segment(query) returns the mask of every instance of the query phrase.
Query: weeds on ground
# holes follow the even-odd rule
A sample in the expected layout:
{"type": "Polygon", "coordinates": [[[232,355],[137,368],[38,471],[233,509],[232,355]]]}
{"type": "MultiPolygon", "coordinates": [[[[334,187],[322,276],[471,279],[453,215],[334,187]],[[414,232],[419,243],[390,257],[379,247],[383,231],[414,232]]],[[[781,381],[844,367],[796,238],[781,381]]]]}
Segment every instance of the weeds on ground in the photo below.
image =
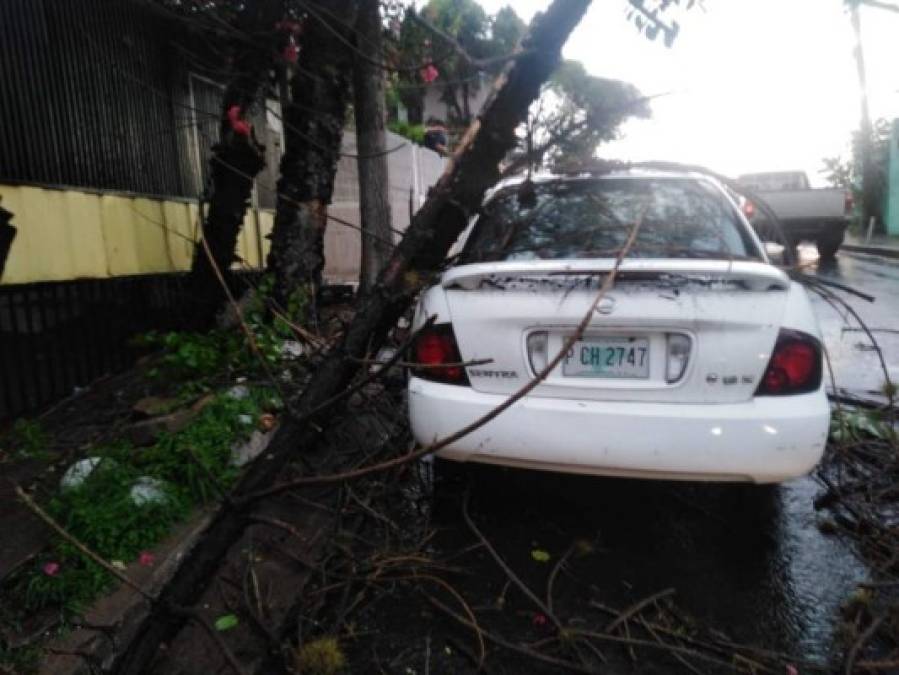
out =
{"type": "MultiPolygon", "coordinates": [[[[69,533],[107,560],[122,566],[136,559],[161,540],[193,507],[208,503],[217,497],[219,489],[227,489],[237,477],[239,471],[231,462],[232,446],[249,435],[262,412],[272,409],[278,404],[270,389],[254,388],[248,397],[239,400],[223,393],[210,403],[191,426],[181,432],[163,435],[152,447],[137,449],[124,442],[91,451],[100,461],[81,485],[62,490],[47,503],[47,510],[69,533]]],[[[36,562],[19,587],[23,608],[29,611],[57,605],[65,615],[77,613],[111,585],[113,579],[104,569],[86,559],[68,542],[60,540],[36,562]]]]}
{"type": "Polygon", "coordinates": [[[43,460],[49,457],[48,449],[49,441],[49,436],[37,420],[18,419],[14,424],[11,430],[4,436],[0,438],[0,459],[7,457],[11,459],[34,459],[43,460]]]}
{"type": "MultiPolygon", "coordinates": [[[[243,330],[216,330],[206,334],[181,332],[149,333],[136,340],[139,345],[161,350],[147,375],[177,392],[170,406],[173,411],[204,393],[218,392],[186,429],[161,435],[152,446],[138,449],[123,440],[87,450],[98,462],[82,483],[61,490],[43,505],[53,518],[79,541],[118,568],[130,564],[153,565],[152,548],[195,508],[218,499],[240,474],[232,459],[234,443],[245,440],[259,423],[261,413],[278,412],[284,405],[274,388],[245,384],[247,395],[232,395],[226,389],[241,375],[251,382],[266,379],[272,368],[284,363],[285,341],[296,339],[292,323],[308,310],[308,300],[301,292],[290,298],[287,312],[272,319],[267,313],[264,292],[245,309],[244,318],[253,338],[252,345],[243,330]],[[260,353],[267,366],[260,364],[260,353]]],[[[4,583],[5,610],[0,611],[0,624],[14,628],[35,613],[59,615],[63,631],[70,620],[114,585],[115,578],[61,538],[33,562],[4,583]]],[[[43,457],[47,453],[48,436],[37,422],[19,421],[2,444],[12,456],[43,457]]],[[[0,671],[9,667],[15,672],[32,672],[40,659],[41,649],[30,645],[14,648],[0,640],[0,671]]]]}
{"type": "Polygon", "coordinates": [[[890,422],[882,411],[855,409],[844,409],[833,412],[831,416],[830,431],[830,440],[838,444],[874,439],[887,440],[892,438],[894,433],[890,422]]]}
{"type": "Polygon", "coordinates": [[[310,304],[308,292],[300,287],[288,298],[286,310],[269,313],[268,302],[273,284],[273,278],[265,277],[242,314],[245,327],[252,337],[252,342],[243,329],[219,329],[204,333],[182,332],[146,333],[135,339],[137,346],[161,349],[161,354],[157,363],[148,373],[151,378],[178,381],[190,395],[199,391],[208,391],[216,378],[237,373],[266,375],[265,368],[260,362],[260,355],[266,366],[276,365],[285,356],[285,342],[297,339],[293,326],[305,322],[310,304]]]}

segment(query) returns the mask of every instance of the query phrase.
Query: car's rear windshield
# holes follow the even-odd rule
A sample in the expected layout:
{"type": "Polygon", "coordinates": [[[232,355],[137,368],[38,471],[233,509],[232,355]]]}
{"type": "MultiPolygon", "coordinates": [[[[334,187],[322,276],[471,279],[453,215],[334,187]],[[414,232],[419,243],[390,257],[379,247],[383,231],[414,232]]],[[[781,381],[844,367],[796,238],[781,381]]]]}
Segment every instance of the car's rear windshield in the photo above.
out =
{"type": "Polygon", "coordinates": [[[474,225],[460,259],[462,263],[523,260],[614,257],[624,245],[634,224],[643,216],[635,241],[628,253],[629,257],[654,258],[760,258],[756,246],[740,222],[732,204],[710,184],[694,179],[605,178],[594,180],[562,181],[535,185],[528,196],[520,187],[500,193],[488,203],[474,225]]]}

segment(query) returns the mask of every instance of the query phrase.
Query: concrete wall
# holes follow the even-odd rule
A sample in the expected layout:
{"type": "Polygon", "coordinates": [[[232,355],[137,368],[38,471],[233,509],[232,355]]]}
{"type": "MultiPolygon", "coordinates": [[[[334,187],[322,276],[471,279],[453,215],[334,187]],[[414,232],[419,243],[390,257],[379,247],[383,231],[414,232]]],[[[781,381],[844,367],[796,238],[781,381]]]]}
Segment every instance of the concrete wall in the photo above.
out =
{"type": "MultiPolygon", "coordinates": [[[[18,229],[2,280],[3,285],[88,278],[103,278],[189,270],[198,231],[199,210],[195,200],[148,197],[109,192],[0,184],[3,207],[14,213],[12,222],[18,229]]],[[[389,157],[391,201],[394,227],[402,232],[409,223],[410,193],[415,210],[422,204],[428,188],[442,173],[444,161],[436,154],[390,133],[387,148],[398,148],[389,157]]],[[[326,279],[331,282],[354,283],[358,278],[361,251],[359,230],[330,221],[326,237],[326,279]]],[[[264,267],[274,215],[270,209],[251,209],[244,222],[237,253],[250,268],[264,267]]],[[[344,157],[340,162],[331,214],[359,227],[356,158],[344,157]]],[[[355,135],[345,134],[344,151],[355,154],[355,135]]]]}
{"type": "Polygon", "coordinates": [[[892,124],[890,139],[890,146],[885,215],[886,225],[886,231],[888,235],[899,236],[899,118],[895,118],[892,124]]]}
{"type": "MultiPolygon", "coordinates": [[[[355,227],[344,225],[334,220],[329,221],[325,244],[326,264],[324,275],[326,280],[333,283],[354,283],[358,281],[361,247],[357,161],[355,157],[345,156],[340,159],[333,198],[329,213],[350,223],[355,227]]],[[[423,203],[429,187],[436,183],[443,171],[446,161],[434,152],[410,142],[401,136],[388,132],[387,149],[392,151],[388,155],[390,203],[394,230],[404,231],[410,222],[410,209],[417,210],[423,203]]],[[[355,155],[357,151],[355,133],[345,133],[343,147],[344,155],[355,155]]],[[[396,234],[394,238],[397,243],[401,235],[396,234]]]]}

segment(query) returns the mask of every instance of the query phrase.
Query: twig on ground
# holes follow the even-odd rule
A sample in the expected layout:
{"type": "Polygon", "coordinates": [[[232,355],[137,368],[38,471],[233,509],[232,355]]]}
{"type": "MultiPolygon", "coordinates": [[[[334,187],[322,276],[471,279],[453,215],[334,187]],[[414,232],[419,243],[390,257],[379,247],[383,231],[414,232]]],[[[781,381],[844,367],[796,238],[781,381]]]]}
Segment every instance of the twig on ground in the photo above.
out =
{"type": "MultiPolygon", "coordinates": [[[[570,661],[555,658],[524,646],[510,642],[491,632],[482,630],[483,637],[502,647],[522,654],[533,660],[551,664],[565,669],[569,672],[575,672],[593,674],[599,672],[595,669],[588,668],[570,661]]],[[[425,594],[425,596],[432,605],[461,624],[473,629],[474,625],[467,619],[456,613],[432,596],[425,594]]]]}
{"type": "Polygon", "coordinates": [[[560,558],[554,566],[548,578],[546,596],[546,605],[551,612],[553,609],[553,587],[558,574],[569,558],[575,549],[575,544],[572,544],[560,558]]]}
{"type": "Polygon", "coordinates": [[[616,628],[627,621],[645,608],[661,599],[672,595],[676,592],[674,588],[667,588],[659,592],[649,596],[625,609],[620,615],[606,626],[605,632],[610,633],[616,628]]]}
{"type": "Polygon", "coordinates": [[[527,597],[549,618],[560,632],[566,629],[549,607],[516,575],[476,525],[469,514],[468,508],[470,492],[466,491],[462,505],[462,512],[465,522],[497,564],[505,573],[508,579],[512,581],[519,589],[527,597]]]}
{"type": "Polygon", "coordinates": [[[844,671],[845,675],[852,675],[856,659],[858,654],[865,645],[874,635],[887,618],[887,614],[881,614],[872,620],[868,627],[860,634],[848,652],[847,652],[844,671]]]}

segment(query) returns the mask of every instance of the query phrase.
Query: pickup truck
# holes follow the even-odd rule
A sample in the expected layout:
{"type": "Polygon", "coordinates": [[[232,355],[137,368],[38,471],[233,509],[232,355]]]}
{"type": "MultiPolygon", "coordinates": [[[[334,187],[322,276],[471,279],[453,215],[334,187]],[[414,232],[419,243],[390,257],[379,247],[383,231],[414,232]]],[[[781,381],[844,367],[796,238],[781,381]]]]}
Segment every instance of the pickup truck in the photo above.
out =
{"type": "MultiPolygon", "coordinates": [[[[826,259],[832,258],[842,243],[853,206],[851,193],[840,188],[811,188],[805,173],[801,171],[786,171],[746,174],[738,177],[737,182],[759,196],[769,205],[780,221],[789,245],[795,248],[802,240],[815,241],[820,257],[826,259]]],[[[744,211],[754,226],[760,229],[764,226],[764,215],[749,202],[744,202],[744,211]]]]}

